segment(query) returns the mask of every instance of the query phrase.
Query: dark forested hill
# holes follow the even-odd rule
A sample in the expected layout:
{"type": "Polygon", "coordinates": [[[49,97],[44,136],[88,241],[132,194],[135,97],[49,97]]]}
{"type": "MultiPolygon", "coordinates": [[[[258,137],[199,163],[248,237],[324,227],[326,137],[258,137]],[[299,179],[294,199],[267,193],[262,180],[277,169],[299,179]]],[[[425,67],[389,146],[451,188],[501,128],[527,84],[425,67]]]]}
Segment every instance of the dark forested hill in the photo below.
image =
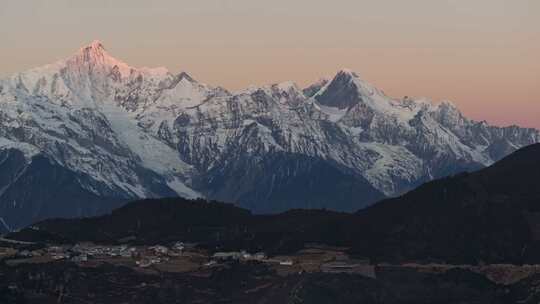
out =
{"type": "Polygon", "coordinates": [[[357,222],[365,228],[361,230],[365,242],[355,242],[356,250],[384,259],[431,259],[461,262],[528,262],[540,260],[540,256],[537,255],[540,199],[540,145],[533,145],[518,151],[490,167],[471,174],[462,174],[428,183],[401,197],[383,201],[370,208],[358,212],[357,222]]]}

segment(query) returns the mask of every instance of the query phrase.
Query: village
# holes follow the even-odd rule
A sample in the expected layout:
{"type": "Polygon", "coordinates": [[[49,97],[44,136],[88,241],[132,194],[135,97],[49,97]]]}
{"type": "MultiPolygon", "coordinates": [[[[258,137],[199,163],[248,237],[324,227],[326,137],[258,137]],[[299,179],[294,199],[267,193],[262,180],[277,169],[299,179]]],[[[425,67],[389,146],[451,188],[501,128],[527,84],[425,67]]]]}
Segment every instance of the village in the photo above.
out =
{"type": "Polygon", "coordinates": [[[264,252],[251,253],[244,250],[236,251],[222,251],[212,252],[199,248],[195,244],[178,241],[165,245],[142,246],[118,245],[101,245],[90,243],[79,243],[72,245],[52,245],[37,249],[16,249],[12,247],[0,247],[0,261],[4,260],[9,267],[27,263],[35,264],[62,261],[75,263],[82,267],[90,267],[105,263],[127,266],[145,272],[159,271],[170,272],[188,272],[214,268],[226,265],[230,263],[259,263],[266,264],[282,275],[310,272],[345,273],[356,273],[375,278],[375,269],[365,260],[352,260],[339,248],[319,248],[312,246],[289,256],[274,256],[270,257],[264,252]]]}

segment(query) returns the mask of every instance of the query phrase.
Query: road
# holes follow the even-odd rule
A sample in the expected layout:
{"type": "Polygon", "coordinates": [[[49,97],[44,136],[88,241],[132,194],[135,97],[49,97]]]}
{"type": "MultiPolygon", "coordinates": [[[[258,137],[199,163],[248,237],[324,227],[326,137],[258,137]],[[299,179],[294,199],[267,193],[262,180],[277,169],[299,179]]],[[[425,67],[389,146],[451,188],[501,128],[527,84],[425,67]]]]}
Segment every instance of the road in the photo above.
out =
{"type": "Polygon", "coordinates": [[[0,238],[0,242],[4,242],[13,244],[26,245],[31,245],[36,243],[31,242],[27,242],[14,240],[8,239],[1,237],[0,238]]]}

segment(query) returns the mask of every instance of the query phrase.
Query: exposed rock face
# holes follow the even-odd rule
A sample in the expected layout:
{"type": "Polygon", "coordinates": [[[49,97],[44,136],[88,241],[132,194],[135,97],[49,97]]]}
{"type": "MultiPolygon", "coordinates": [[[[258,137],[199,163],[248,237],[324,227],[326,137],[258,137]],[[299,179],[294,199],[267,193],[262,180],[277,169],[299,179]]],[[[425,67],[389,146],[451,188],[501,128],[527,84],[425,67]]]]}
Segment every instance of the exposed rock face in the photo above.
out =
{"type": "Polygon", "coordinates": [[[185,73],[174,75],[164,69],[133,68],[109,55],[101,43],[96,41],[80,50],[71,58],[15,75],[0,81],[0,166],[7,168],[0,173],[0,215],[10,226],[19,227],[49,216],[85,216],[109,210],[106,203],[145,197],[181,196],[217,198],[236,202],[260,212],[276,212],[292,207],[321,207],[344,210],[359,209],[383,197],[400,194],[427,180],[488,165],[520,147],[540,141],[538,130],[515,127],[500,128],[467,119],[450,103],[435,105],[422,100],[390,98],[348,70],[341,71],[331,80],[320,81],[304,91],[289,82],[245,90],[233,93],[197,82],[185,73]],[[62,183],[46,168],[70,181],[69,185],[62,183]],[[336,193],[343,193],[341,201],[332,206],[336,193]]]}

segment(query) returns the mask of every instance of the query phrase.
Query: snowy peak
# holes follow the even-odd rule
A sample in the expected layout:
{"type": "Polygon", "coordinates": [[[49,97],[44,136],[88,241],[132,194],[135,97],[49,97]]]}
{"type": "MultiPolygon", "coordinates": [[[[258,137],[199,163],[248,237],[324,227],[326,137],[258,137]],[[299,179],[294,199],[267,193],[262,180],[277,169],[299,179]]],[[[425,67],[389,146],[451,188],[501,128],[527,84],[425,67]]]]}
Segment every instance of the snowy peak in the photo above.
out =
{"type": "Polygon", "coordinates": [[[103,53],[105,52],[105,48],[102,42],[98,40],[94,40],[88,45],[81,48],[81,52],[86,52],[103,53]]]}
{"type": "Polygon", "coordinates": [[[278,89],[286,92],[293,91],[299,92],[300,91],[296,83],[291,81],[287,81],[279,83],[272,85],[272,86],[278,88],[278,89]]]}
{"type": "Polygon", "coordinates": [[[116,62],[120,62],[119,60],[115,59],[110,55],[109,55],[104,46],[102,42],[98,40],[94,40],[93,42],[87,45],[80,48],[78,52],[76,52],[72,58],[82,59],[82,61],[90,63],[95,62],[105,62],[111,60],[116,62]]]}
{"type": "Polygon", "coordinates": [[[125,63],[111,56],[106,50],[101,41],[95,40],[90,44],[82,48],[73,56],[66,61],[67,68],[73,71],[84,72],[88,69],[88,72],[93,73],[112,73],[115,78],[121,78],[128,77],[134,69],[125,63]]]}
{"type": "Polygon", "coordinates": [[[352,70],[347,68],[340,69],[337,73],[336,77],[346,77],[352,80],[353,79],[358,79],[360,78],[358,74],[352,70]]]}
{"type": "Polygon", "coordinates": [[[331,81],[314,96],[318,103],[324,106],[329,107],[337,108],[341,110],[348,109],[362,101],[361,91],[359,85],[359,79],[357,74],[348,69],[344,69],[339,71],[331,81]]]}
{"type": "Polygon", "coordinates": [[[305,95],[300,89],[296,83],[291,81],[283,82],[269,86],[270,95],[277,99],[280,104],[286,105],[290,107],[296,107],[303,103],[306,99],[305,95]]]}
{"type": "Polygon", "coordinates": [[[467,117],[466,119],[456,105],[449,101],[444,101],[434,107],[433,112],[435,119],[444,126],[448,127],[453,128],[459,127],[468,122],[467,117]]]}
{"type": "Polygon", "coordinates": [[[180,72],[176,77],[177,81],[179,82],[185,80],[192,83],[196,83],[197,81],[188,74],[185,72],[180,72]]]}
{"type": "Polygon", "coordinates": [[[289,81],[285,81],[287,82],[284,82],[273,84],[265,88],[271,91],[271,95],[275,95],[280,96],[295,98],[295,99],[300,98],[304,98],[303,92],[301,90],[295,82],[289,81]]]}
{"type": "Polygon", "coordinates": [[[376,95],[386,97],[383,92],[378,89],[373,85],[362,79],[359,74],[349,69],[341,69],[336,75],[333,80],[334,81],[341,82],[350,85],[352,89],[354,87],[362,97],[372,97],[376,95]]]}
{"type": "Polygon", "coordinates": [[[337,72],[336,76],[319,90],[313,97],[317,101],[319,108],[328,113],[340,113],[340,116],[334,116],[334,120],[339,117],[339,121],[347,123],[349,125],[357,127],[361,125],[364,128],[370,127],[379,128],[379,124],[391,121],[396,122],[402,127],[407,127],[409,121],[419,112],[423,110],[434,109],[438,107],[432,107],[430,103],[423,100],[411,99],[407,98],[402,100],[396,99],[389,97],[373,85],[361,79],[357,73],[349,69],[343,69],[337,72]]]}
{"type": "MultiPolygon", "coordinates": [[[[113,74],[117,74],[120,73],[122,77],[135,76],[142,75],[148,78],[164,78],[170,76],[169,70],[163,67],[151,68],[145,67],[137,68],[133,67],[109,54],[102,42],[98,40],[94,40],[92,43],[79,49],[80,50],[65,62],[81,66],[102,67],[104,70],[109,71],[113,74]]],[[[186,77],[191,81],[195,81],[185,73],[181,73],[178,77],[186,77]]]]}

